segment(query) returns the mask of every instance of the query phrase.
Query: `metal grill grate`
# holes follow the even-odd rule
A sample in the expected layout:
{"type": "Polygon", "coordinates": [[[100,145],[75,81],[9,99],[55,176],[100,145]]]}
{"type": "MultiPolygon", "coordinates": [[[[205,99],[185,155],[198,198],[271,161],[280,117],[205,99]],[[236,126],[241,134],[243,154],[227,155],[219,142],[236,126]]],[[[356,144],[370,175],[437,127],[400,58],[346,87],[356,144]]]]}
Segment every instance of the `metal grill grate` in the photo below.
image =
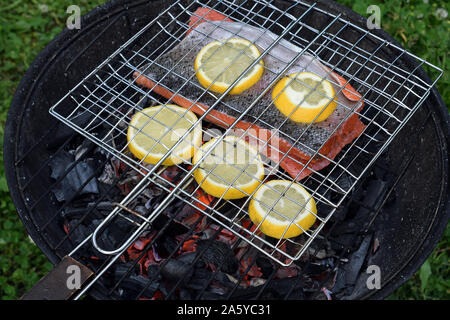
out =
{"type": "MultiPolygon", "coordinates": [[[[114,255],[105,270],[116,261],[119,257],[153,220],[176,198],[194,207],[282,265],[288,265],[300,257],[353,188],[425,99],[443,71],[363,29],[317,7],[293,1],[285,8],[277,8],[268,1],[198,1],[190,2],[176,1],[124,44],[49,110],[51,114],[145,176],[141,181],[104,220],[94,233],[72,251],[71,255],[91,239],[95,247],[103,254],[114,255]],[[176,166],[183,175],[181,181],[170,181],[162,174],[167,168],[161,163],[173,155],[172,151],[177,145],[169,149],[156,165],[149,165],[133,156],[128,149],[127,130],[131,117],[148,105],[177,104],[179,97],[192,101],[187,109],[196,110],[207,97],[213,101],[190,130],[214,118],[212,111],[218,106],[237,115],[232,122],[216,131],[216,145],[226,135],[234,134],[242,138],[254,137],[261,153],[269,147],[280,153],[279,162],[265,162],[266,174],[261,183],[274,179],[290,180],[293,184],[296,178],[301,177],[300,183],[317,202],[318,212],[314,226],[295,239],[270,239],[261,233],[259,224],[251,230],[241,222],[248,216],[248,203],[254,193],[239,202],[217,198],[208,205],[195,197],[195,192],[201,187],[195,184],[192,174],[202,163],[193,164],[186,160],[176,166]],[[266,67],[264,72],[272,74],[272,79],[246,107],[242,113],[227,102],[228,90],[220,95],[211,92],[197,83],[194,73],[190,75],[177,73],[176,66],[169,68],[162,62],[165,55],[184,39],[190,27],[187,21],[200,6],[220,13],[233,21],[263,30],[261,37],[276,33],[273,41],[261,53],[261,58],[279,59],[270,49],[288,42],[299,48],[294,57],[279,70],[270,70],[266,67]],[[271,106],[264,108],[257,117],[249,111],[260,102],[271,89],[302,56],[312,56],[328,68],[327,76],[334,72],[345,78],[361,95],[359,100],[364,102],[364,109],[358,101],[351,107],[338,103],[346,113],[329,133],[322,144],[315,148],[302,143],[302,138],[315,130],[313,125],[306,125],[297,139],[282,129],[288,118],[276,127],[262,120],[271,106]],[[148,217],[138,216],[142,221],[122,246],[114,250],[103,250],[97,243],[97,233],[118,215],[127,210],[127,205],[151,183],[156,184],[169,194],[148,217]],[[357,116],[364,124],[363,131],[334,158],[323,152],[322,146],[352,117],[357,116]],[[294,141],[291,147],[309,151],[310,157],[308,161],[301,162],[287,151],[276,149],[272,137],[262,139],[251,131],[252,126],[261,123],[279,138],[294,141]],[[136,83],[135,73],[145,74],[153,69],[164,70],[164,74],[152,89],[142,87],[136,83]],[[415,75],[415,71],[424,64],[440,72],[439,76],[430,84],[415,75]],[[419,61],[417,69],[405,71],[397,62],[406,55],[419,61]],[[296,177],[279,167],[287,159],[298,164],[299,170],[296,177]],[[327,168],[319,170],[312,164],[317,157],[329,161],[327,168]],[[225,205],[237,208],[232,216],[224,215],[219,209],[225,205]],[[167,87],[166,77],[175,77],[180,81],[177,88],[167,87]],[[323,28],[317,29],[308,24],[309,19],[323,19],[323,28]],[[171,96],[162,97],[157,87],[171,91],[171,96]],[[185,98],[185,90],[195,88],[194,97],[185,98]],[[357,46],[363,40],[372,44],[370,48],[357,46]],[[251,124],[244,130],[239,125],[244,120],[251,124]],[[100,127],[108,129],[106,134],[98,135],[100,127]]],[[[203,125],[203,138],[211,136],[211,126],[203,125]]],[[[191,58],[188,53],[175,62],[180,64],[191,58]]],[[[179,144],[187,136],[188,132],[179,137],[179,144]]],[[[338,93],[343,93],[347,87],[342,86],[338,93]]],[[[255,60],[248,70],[259,62],[255,60]]],[[[211,35],[204,33],[205,40],[211,35]]],[[[97,280],[104,271],[97,274],[97,280]]],[[[303,67],[308,70],[309,64],[303,67]]]]}

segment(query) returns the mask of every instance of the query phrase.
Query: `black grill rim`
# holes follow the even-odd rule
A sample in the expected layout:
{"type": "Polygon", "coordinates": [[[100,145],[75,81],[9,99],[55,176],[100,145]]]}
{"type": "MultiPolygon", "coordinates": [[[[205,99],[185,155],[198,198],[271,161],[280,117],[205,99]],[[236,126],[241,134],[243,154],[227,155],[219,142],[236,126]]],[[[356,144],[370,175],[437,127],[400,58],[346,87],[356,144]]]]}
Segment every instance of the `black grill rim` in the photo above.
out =
{"type": "MultiPolygon", "coordinates": [[[[24,195],[19,188],[19,178],[16,167],[19,157],[17,153],[17,142],[20,138],[19,130],[24,112],[31,106],[34,89],[41,79],[45,78],[47,68],[58,56],[67,47],[85,33],[90,31],[91,27],[105,20],[111,20],[129,8],[141,5],[149,1],[113,0],[96,8],[82,18],[82,24],[86,26],[79,30],[70,30],[66,29],[59,34],[45,47],[34,61],[22,79],[13,98],[8,115],[4,133],[4,154],[5,172],[12,199],[16,207],[19,216],[33,240],[54,265],[61,259],[50,248],[37,228],[32,222],[28,213],[24,195]]],[[[432,114],[432,119],[441,142],[442,163],[444,164],[442,175],[441,196],[441,202],[436,205],[434,223],[428,231],[427,237],[423,239],[422,246],[417,249],[415,255],[411,257],[390,281],[379,290],[361,298],[381,299],[386,297],[410,278],[430,255],[445,229],[450,217],[450,198],[448,194],[449,176],[449,170],[448,166],[450,138],[450,118],[446,107],[436,88],[433,88],[427,100],[430,101],[427,107],[432,114]]],[[[366,24],[366,19],[360,16],[348,8],[328,0],[319,0],[318,3],[321,8],[325,8],[332,13],[341,13],[343,17],[364,28],[366,24]]],[[[375,34],[401,47],[402,46],[383,30],[374,30],[375,34]]],[[[429,81],[428,77],[421,68],[419,73],[423,79],[429,81]]],[[[416,62],[411,59],[406,64],[416,66],[416,62]]],[[[314,1],[305,1],[311,3],[314,1]]]]}

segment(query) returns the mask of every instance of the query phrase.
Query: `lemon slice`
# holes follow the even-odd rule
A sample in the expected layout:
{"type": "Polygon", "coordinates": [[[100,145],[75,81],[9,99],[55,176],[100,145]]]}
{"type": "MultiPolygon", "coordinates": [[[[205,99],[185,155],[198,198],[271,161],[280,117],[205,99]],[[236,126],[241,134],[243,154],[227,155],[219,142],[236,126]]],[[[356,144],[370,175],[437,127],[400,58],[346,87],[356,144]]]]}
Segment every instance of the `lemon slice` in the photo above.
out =
{"type": "MultiPolygon", "coordinates": [[[[219,93],[225,92],[231,85],[234,81],[238,79],[253,62],[260,57],[260,52],[251,42],[243,39],[229,39],[222,42],[218,41],[214,41],[208,44],[200,50],[195,60],[194,66],[198,80],[203,87],[207,88],[211,85],[210,90],[219,93]]],[[[263,73],[263,62],[261,59],[257,64],[244,75],[235,85],[229,94],[239,94],[246,90],[258,82],[263,73]]]]}
{"type": "Polygon", "coordinates": [[[272,98],[276,107],[287,117],[296,122],[306,123],[319,122],[323,121],[329,117],[333,112],[337,105],[335,96],[335,92],[330,82],[313,73],[306,72],[295,73],[288,76],[279,81],[275,86],[272,92],[272,98]]]}
{"type": "MultiPolygon", "coordinates": [[[[214,148],[201,162],[199,166],[194,172],[193,176],[202,189],[207,193],[216,197],[223,197],[225,199],[238,199],[246,196],[256,190],[264,176],[264,168],[263,163],[256,149],[255,149],[246,142],[234,136],[227,136],[214,147],[214,148]]],[[[211,149],[213,144],[219,138],[214,138],[206,143],[194,154],[193,163],[196,164],[207,151],[211,149]]]]}
{"type": "MultiPolygon", "coordinates": [[[[198,119],[194,113],[176,105],[161,105],[159,106],[146,108],[136,113],[132,118],[128,127],[127,136],[128,146],[133,155],[147,163],[151,164],[155,164],[164,156],[198,119]]],[[[162,162],[163,165],[172,165],[180,163],[191,158],[195,148],[201,145],[202,133],[201,125],[199,123],[172,152],[171,155],[162,162]]]]}
{"type": "Polygon", "coordinates": [[[276,239],[296,237],[312,226],[316,219],[315,214],[317,213],[315,201],[311,196],[301,185],[285,180],[272,180],[262,185],[255,193],[249,203],[249,216],[253,223],[258,226],[261,222],[259,229],[265,234],[276,239]]]}

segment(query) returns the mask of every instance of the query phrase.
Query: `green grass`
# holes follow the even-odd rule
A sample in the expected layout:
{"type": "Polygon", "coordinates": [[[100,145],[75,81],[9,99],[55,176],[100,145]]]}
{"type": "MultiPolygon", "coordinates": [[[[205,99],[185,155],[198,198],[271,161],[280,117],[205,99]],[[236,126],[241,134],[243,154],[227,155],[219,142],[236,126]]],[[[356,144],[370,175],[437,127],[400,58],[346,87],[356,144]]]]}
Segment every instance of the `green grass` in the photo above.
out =
{"type": "MultiPolygon", "coordinates": [[[[61,31],[68,16],[65,9],[70,5],[75,4],[79,5],[83,15],[103,1],[43,0],[20,0],[12,1],[0,0],[0,52],[1,58],[0,71],[1,75],[0,86],[0,138],[3,143],[3,130],[8,109],[16,87],[29,66],[40,51],[53,37],[61,31]]],[[[353,1],[347,0],[337,1],[348,6],[363,16],[368,16],[366,10],[369,5],[375,4],[381,6],[381,27],[392,35],[409,51],[442,68],[445,72],[437,86],[446,104],[450,107],[449,64],[448,56],[449,46],[449,21],[436,18],[434,14],[437,8],[444,8],[449,11],[449,4],[442,0],[425,3],[421,0],[412,1],[388,0],[384,1],[366,0],[353,1]]],[[[16,299],[29,289],[38,279],[50,270],[51,265],[36,246],[30,241],[16,213],[10,198],[4,175],[3,156],[1,155],[0,168],[0,299],[16,299]]],[[[447,226],[447,231],[433,253],[419,271],[389,298],[393,299],[450,299],[450,275],[449,258],[450,230],[447,226]]],[[[428,70],[433,78],[436,75],[428,70]]]]}

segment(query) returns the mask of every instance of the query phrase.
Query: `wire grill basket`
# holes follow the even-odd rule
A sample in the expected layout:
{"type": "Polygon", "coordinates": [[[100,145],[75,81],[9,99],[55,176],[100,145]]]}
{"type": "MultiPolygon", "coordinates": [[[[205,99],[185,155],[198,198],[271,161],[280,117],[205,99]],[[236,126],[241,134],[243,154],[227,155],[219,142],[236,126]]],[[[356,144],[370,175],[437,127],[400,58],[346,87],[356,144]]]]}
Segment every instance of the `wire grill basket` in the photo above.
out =
{"type": "MultiPolygon", "coordinates": [[[[96,68],[49,110],[51,114],[125,163],[145,177],[105,219],[95,232],[73,251],[91,239],[96,248],[104,254],[115,255],[111,265],[170,202],[176,199],[194,207],[282,265],[288,265],[301,256],[364,174],[426,98],[434,84],[442,74],[442,70],[336,15],[323,11],[314,4],[304,4],[296,1],[286,2],[286,7],[278,8],[269,1],[255,0],[233,1],[224,0],[220,1],[197,0],[192,2],[176,1],[163,11],[96,68]],[[183,176],[177,181],[170,181],[163,173],[168,168],[162,164],[166,159],[178,157],[172,152],[202,122],[203,141],[215,135],[217,145],[226,135],[234,135],[242,139],[253,138],[257,143],[258,151],[266,157],[268,147],[280,153],[278,162],[265,158],[265,175],[260,184],[275,179],[287,180],[291,183],[299,182],[317,203],[316,223],[297,238],[277,239],[266,237],[260,230],[261,223],[251,228],[242,222],[248,217],[248,204],[254,192],[238,202],[219,197],[206,204],[195,196],[200,187],[191,176],[201,165],[201,161],[195,164],[181,157],[175,166],[183,176]],[[263,71],[271,74],[271,80],[240,111],[227,101],[229,90],[222,94],[214,93],[198,84],[194,73],[179,74],[175,65],[191,62],[191,56],[202,48],[194,45],[192,51],[180,56],[171,69],[163,63],[164,56],[181,42],[192,28],[188,23],[190,17],[205,18],[212,11],[218,12],[233,21],[261,31],[252,42],[258,44],[259,39],[270,34],[272,41],[261,52],[261,58],[278,59],[271,49],[288,44],[297,47],[294,56],[277,70],[267,68],[263,71]],[[271,88],[304,56],[311,56],[325,66],[326,74],[337,73],[347,80],[338,93],[348,90],[346,84],[351,84],[360,95],[351,106],[337,102],[345,112],[340,122],[333,127],[318,146],[313,147],[304,143],[301,138],[315,133],[316,127],[311,124],[302,126],[301,134],[284,131],[287,117],[277,126],[264,122],[264,115],[274,106],[258,109],[258,116],[250,111],[271,92],[271,88]],[[166,148],[166,152],[157,164],[151,166],[130,154],[127,132],[132,116],[150,105],[178,104],[180,98],[190,102],[186,110],[204,109],[187,133],[176,136],[175,146],[166,148]],[[105,250],[97,244],[97,234],[105,225],[122,212],[131,210],[127,206],[152,182],[169,194],[148,217],[139,216],[142,221],[122,246],[114,250],[105,250]],[[361,133],[351,141],[336,155],[323,152],[323,147],[346,123],[350,117],[357,117],[363,124],[361,133]],[[293,141],[291,147],[306,150],[310,160],[300,161],[289,152],[281,152],[273,142],[277,138],[293,141]],[[165,71],[150,89],[137,84],[136,74],[144,75],[155,68],[165,71]],[[215,116],[214,110],[219,107],[235,115],[233,121],[222,126],[206,126],[215,116]],[[437,71],[440,75],[429,84],[415,74],[416,69],[424,65],[437,71]],[[397,63],[404,55],[418,60],[418,67],[410,72],[397,63]],[[251,130],[257,124],[271,131],[271,136],[262,139],[251,130]],[[288,159],[299,167],[297,176],[288,173],[282,166],[288,159]],[[314,165],[314,159],[323,159],[328,165],[321,171],[314,165]],[[168,87],[165,77],[177,77],[178,87],[168,87]],[[319,29],[312,26],[311,19],[321,18],[324,26],[319,29]],[[200,15],[195,13],[198,7],[208,8],[200,15]],[[358,46],[362,39],[373,46],[358,46]],[[235,208],[225,215],[222,208],[235,208]],[[164,97],[158,87],[171,94],[164,97]],[[190,97],[186,99],[186,90],[193,90],[190,97]],[[207,106],[201,103],[206,99],[213,102],[207,106]],[[249,125],[244,128],[240,125],[244,120],[249,125]]],[[[257,59],[246,69],[249,70],[258,63],[257,59]]],[[[202,34],[206,40],[211,34],[202,34]]],[[[219,22],[216,27],[222,28],[219,22]]]]}

